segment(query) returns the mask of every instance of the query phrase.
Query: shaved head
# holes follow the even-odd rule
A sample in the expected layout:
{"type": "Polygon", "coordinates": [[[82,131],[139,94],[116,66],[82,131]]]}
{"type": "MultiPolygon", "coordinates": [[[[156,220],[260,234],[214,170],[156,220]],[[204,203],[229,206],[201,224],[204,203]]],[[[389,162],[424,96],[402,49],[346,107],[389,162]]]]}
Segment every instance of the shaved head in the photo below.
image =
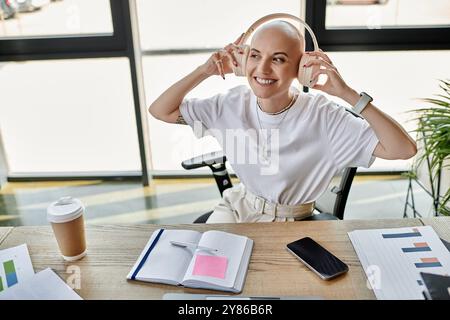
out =
{"type": "Polygon", "coordinates": [[[284,42],[286,46],[293,46],[297,47],[299,52],[304,53],[304,38],[301,34],[297,27],[288,22],[281,20],[277,20],[268,23],[257,29],[253,37],[251,42],[253,47],[254,42],[262,38],[272,38],[273,40],[278,39],[284,42]]]}

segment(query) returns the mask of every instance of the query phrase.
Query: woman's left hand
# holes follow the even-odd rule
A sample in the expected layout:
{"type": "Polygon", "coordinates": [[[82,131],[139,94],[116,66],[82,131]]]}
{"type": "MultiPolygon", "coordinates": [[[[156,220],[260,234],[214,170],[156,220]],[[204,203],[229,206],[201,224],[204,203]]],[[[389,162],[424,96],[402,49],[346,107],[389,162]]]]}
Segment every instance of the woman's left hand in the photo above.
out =
{"type": "Polygon", "coordinates": [[[305,52],[307,55],[316,57],[319,59],[314,59],[308,62],[305,66],[308,67],[314,65],[318,65],[320,68],[316,73],[312,75],[312,80],[318,80],[319,75],[323,74],[327,76],[327,80],[323,85],[317,84],[311,88],[315,89],[320,90],[328,94],[339,97],[342,97],[349,88],[345,82],[342,78],[337,69],[333,64],[331,60],[323,51],[319,49],[319,51],[305,52]]]}

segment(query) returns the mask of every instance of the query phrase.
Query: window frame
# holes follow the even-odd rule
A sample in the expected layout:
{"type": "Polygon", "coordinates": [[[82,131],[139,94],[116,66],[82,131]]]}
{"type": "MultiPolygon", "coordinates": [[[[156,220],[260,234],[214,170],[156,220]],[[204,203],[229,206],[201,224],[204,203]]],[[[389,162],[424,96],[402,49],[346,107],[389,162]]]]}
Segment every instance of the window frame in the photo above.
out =
{"type": "Polygon", "coordinates": [[[124,56],[128,48],[127,44],[126,25],[126,14],[129,12],[127,0],[110,0],[111,16],[112,20],[113,30],[111,35],[105,35],[101,33],[99,35],[91,34],[86,35],[80,34],[43,37],[35,37],[33,36],[21,38],[0,38],[0,61],[20,61],[31,60],[64,59],[106,57],[115,57],[124,56]]]}
{"type": "Polygon", "coordinates": [[[142,73],[136,52],[140,50],[133,40],[133,29],[135,24],[135,0],[109,0],[113,27],[112,35],[101,35],[95,36],[95,34],[40,38],[35,37],[10,39],[6,38],[0,39],[0,62],[66,59],[125,57],[129,59],[131,81],[133,93],[133,98],[141,166],[141,170],[138,174],[121,172],[103,173],[94,172],[84,173],[72,173],[68,172],[57,176],[49,176],[43,173],[30,174],[25,176],[11,177],[8,172],[7,181],[40,181],[92,179],[111,180],[121,179],[126,180],[140,178],[144,186],[148,186],[151,179],[149,156],[150,152],[145,134],[144,120],[145,116],[141,112],[144,101],[142,97],[142,73]]]}
{"type": "MultiPolygon", "coordinates": [[[[326,0],[306,0],[306,21],[314,31],[320,46],[324,51],[376,51],[387,50],[391,51],[400,50],[437,50],[450,49],[450,25],[445,27],[411,28],[361,29],[352,28],[344,29],[326,29],[326,0]]],[[[310,40],[307,39],[307,49],[311,51],[312,47],[310,40]]]]}

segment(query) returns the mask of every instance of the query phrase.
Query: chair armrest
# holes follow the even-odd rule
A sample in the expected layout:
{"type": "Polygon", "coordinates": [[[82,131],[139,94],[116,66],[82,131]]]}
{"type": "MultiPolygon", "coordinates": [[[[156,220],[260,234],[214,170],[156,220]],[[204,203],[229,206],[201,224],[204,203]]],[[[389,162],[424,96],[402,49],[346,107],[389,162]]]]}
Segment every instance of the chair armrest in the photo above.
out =
{"type": "Polygon", "coordinates": [[[213,165],[214,164],[224,164],[226,161],[226,157],[223,153],[222,151],[217,151],[210,153],[201,155],[184,161],[181,164],[184,169],[189,170],[213,165]]]}

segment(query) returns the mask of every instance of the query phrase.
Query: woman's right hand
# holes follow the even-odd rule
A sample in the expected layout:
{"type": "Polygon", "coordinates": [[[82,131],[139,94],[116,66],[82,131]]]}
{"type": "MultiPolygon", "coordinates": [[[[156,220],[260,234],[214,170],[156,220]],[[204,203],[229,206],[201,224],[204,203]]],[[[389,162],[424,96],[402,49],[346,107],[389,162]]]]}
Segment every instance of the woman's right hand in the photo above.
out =
{"type": "Polygon", "coordinates": [[[236,52],[243,53],[238,45],[244,33],[239,38],[222,49],[212,54],[208,60],[202,65],[203,72],[209,76],[212,75],[221,75],[223,79],[225,79],[224,75],[226,74],[233,73],[232,63],[236,68],[238,64],[234,54],[235,50],[236,52]]]}

